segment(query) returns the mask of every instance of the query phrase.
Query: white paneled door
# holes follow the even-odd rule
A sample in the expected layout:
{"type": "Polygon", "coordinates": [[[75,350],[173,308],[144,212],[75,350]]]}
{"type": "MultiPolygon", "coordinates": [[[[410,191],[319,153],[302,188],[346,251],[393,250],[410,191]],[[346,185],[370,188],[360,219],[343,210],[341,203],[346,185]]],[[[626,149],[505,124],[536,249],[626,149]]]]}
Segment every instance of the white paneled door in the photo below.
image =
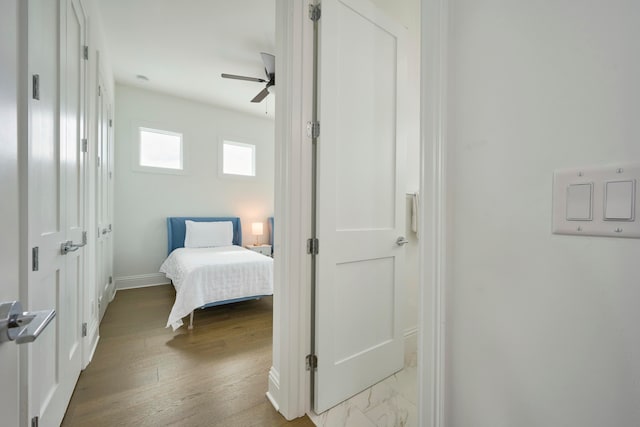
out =
{"type": "Polygon", "coordinates": [[[36,341],[29,345],[28,405],[29,419],[37,417],[39,426],[57,426],[61,422],[81,369],[82,357],[82,289],[84,272],[85,212],[85,157],[82,141],[86,134],[85,123],[85,64],[83,53],[85,42],[85,15],[78,0],[28,0],[28,63],[29,75],[38,76],[38,88],[34,88],[35,78],[29,88],[29,126],[28,179],[29,245],[31,258],[28,285],[28,306],[30,310],[55,309],[58,315],[36,341]],[[62,250],[66,241],[67,250],[62,250]]]}
{"type": "Polygon", "coordinates": [[[96,252],[97,294],[100,320],[104,314],[108,303],[114,291],[114,286],[112,268],[112,180],[112,166],[113,162],[112,155],[113,151],[111,133],[111,109],[105,87],[101,76],[99,76],[98,105],[97,159],[96,196],[97,229],[96,252]]]}
{"type": "MultiPolygon", "coordinates": [[[[19,300],[19,254],[20,242],[19,238],[18,165],[18,104],[17,100],[18,70],[18,0],[0,1],[0,181],[0,217],[2,221],[2,234],[0,238],[0,272],[2,272],[2,283],[0,287],[0,302],[19,300]]],[[[13,426],[19,425],[20,390],[19,375],[19,361],[18,346],[13,342],[0,342],[0,425],[13,426]]]]}
{"type": "Polygon", "coordinates": [[[319,24],[319,107],[320,135],[318,145],[318,213],[317,220],[319,244],[316,283],[316,341],[317,371],[315,376],[314,409],[318,414],[403,368],[404,349],[400,306],[403,296],[404,247],[403,243],[405,194],[404,177],[406,131],[403,119],[405,88],[404,30],[384,15],[367,0],[322,0],[319,24]]]}

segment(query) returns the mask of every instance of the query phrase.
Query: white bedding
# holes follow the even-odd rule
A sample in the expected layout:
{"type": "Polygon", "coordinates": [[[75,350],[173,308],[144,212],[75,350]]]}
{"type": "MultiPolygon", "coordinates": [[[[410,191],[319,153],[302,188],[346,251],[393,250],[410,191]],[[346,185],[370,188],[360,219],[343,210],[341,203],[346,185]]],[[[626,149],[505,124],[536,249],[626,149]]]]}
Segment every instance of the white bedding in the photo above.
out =
{"type": "Polygon", "coordinates": [[[173,283],[176,290],[176,299],[169,316],[167,327],[171,326],[175,330],[183,325],[182,318],[190,313],[195,309],[209,303],[252,296],[267,295],[273,294],[273,259],[238,246],[226,246],[211,248],[180,248],[173,251],[160,267],[160,272],[164,273],[173,283]]]}

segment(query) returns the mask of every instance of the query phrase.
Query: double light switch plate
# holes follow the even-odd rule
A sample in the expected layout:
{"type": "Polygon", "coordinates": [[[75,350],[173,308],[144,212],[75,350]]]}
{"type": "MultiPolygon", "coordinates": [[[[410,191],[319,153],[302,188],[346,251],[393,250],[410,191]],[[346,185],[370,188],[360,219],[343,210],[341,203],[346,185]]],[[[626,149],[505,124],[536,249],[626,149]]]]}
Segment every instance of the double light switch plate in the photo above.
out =
{"type": "Polygon", "coordinates": [[[560,234],[640,238],[640,221],[638,217],[640,210],[640,198],[638,194],[640,182],[640,164],[558,170],[554,173],[553,194],[553,233],[560,234]]]}

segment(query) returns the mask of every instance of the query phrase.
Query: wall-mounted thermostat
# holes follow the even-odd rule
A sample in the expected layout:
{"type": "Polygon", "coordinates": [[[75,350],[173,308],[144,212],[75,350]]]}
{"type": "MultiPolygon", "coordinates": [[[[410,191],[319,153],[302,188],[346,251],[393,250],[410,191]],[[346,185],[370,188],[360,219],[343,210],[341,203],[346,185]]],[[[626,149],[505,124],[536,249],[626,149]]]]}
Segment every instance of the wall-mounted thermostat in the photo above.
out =
{"type": "Polygon", "coordinates": [[[640,198],[638,194],[638,188],[640,184],[640,164],[559,170],[554,172],[553,194],[553,233],[560,234],[640,238],[640,221],[637,217],[640,212],[640,198]]]}

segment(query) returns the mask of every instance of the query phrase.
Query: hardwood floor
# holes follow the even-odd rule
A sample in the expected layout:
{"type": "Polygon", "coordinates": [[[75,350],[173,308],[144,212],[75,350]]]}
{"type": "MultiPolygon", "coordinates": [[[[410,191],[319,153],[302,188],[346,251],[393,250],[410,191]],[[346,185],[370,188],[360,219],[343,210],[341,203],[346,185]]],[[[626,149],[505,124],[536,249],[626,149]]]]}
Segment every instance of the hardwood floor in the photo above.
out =
{"type": "Polygon", "coordinates": [[[271,365],[272,299],[268,298],[196,311],[193,332],[183,327],[174,333],[165,326],[175,293],[171,285],[120,291],[108,308],[100,327],[100,341],[92,362],[80,377],[63,421],[62,426],[227,426],[231,427],[266,426],[314,426],[307,417],[288,422],[274,410],[265,397],[268,371],[271,365]]]}

